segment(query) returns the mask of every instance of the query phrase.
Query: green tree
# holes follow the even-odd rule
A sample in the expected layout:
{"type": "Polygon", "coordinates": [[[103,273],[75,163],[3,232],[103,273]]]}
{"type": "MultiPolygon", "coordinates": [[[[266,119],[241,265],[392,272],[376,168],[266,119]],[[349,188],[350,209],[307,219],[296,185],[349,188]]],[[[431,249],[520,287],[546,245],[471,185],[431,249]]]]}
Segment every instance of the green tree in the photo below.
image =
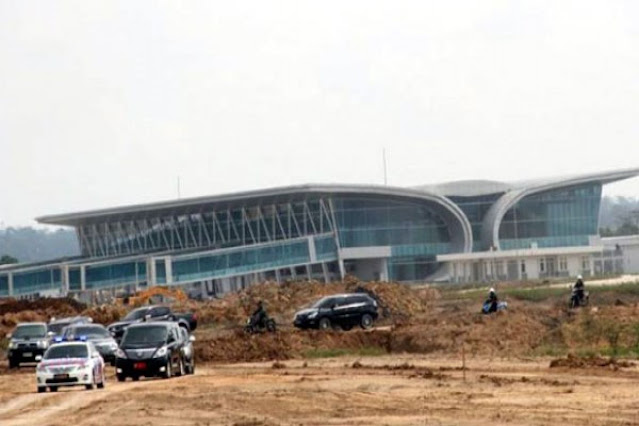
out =
{"type": "Polygon", "coordinates": [[[18,263],[18,259],[9,255],[5,255],[7,254],[0,256],[0,265],[9,264],[13,264],[18,263]]]}

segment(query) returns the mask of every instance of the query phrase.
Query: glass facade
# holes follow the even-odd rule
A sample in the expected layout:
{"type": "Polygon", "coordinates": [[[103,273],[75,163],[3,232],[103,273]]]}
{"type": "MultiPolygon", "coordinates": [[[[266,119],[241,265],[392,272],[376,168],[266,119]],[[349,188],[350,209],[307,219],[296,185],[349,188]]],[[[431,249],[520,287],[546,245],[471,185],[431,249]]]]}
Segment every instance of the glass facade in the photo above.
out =
{"type": "Polygon", "coordinates": [[[75,267],[77,268],[69,268],[69,289],[72,291],[77,291],[81,290],[81,272],[80,268],[75,267]]]}
{"type": "Polygon", "coordinates": [[[14,294],[19,295],[24,294],[35,293],[52,290],[59,290],[61,287],[61,272],[59,268],[55,267],[47,267],[42,269],[25,272],[17,272],[13,274],[13,282],[14,294]]]}
{"type": "Polygon", "coordinates": [[[0,275],[0,297],[9,295],[9,281],[8,276],[4,276],[0,275]]]}
{"type": "Polygon", "coordinates": [[[433,245],[433,252],[440,243],[450,243],[451,238],[447,227],[443,220],[430,209],[426,203],[402,201],[396,201],[386,198],[335,198],[334,203],[335,214],[341,247],[391,246],[412,245],[433,245]]]}
{"type": "Polygon", "coordinates": [[[295,238],[329,232],[333,231],[329,211],[320,197],[311,197],[303,200],[277,204],[251,205],[240,208],[225,209],[144,220],[85,225],[80,227],[82,254],[93,257],[191,249],[195,248],[212,249],[229,248],[295,238]]]}
{"type": "Polygon", "coordinates": [[[248,273],[255,271],[273,269],[298,264],[306,264],[310,263],[308,240],[304,239],[299,241],[286,242],[269,245],[230,251],[218,254],[204,254],[200,256],[183,259],[176,259],[172,260],[173,281],[177,283],[248,273]]]}
{"type": "Polygon", "coordinates": [[[122,285],[146,281],[146,262],[142,261],[133,261],[129,262],[95,265],[87,265],[85,269],[85,286],[87,290],[92,289],[97,289],[122,285]]]}
{"type": "Polygon", "coordinates": [[[316,256],[317,261],[330,261],[337,260],[338,257],[336,241],[334,235],[329,235],[331,236],[316,237],[314,241],[316,256]]]}
{"type": "Polygon", "coordinates": [[[467,217],[471,225],[473,237],[473,251],[480,251],[488,248],[481,246],[481,235],[484,217],[493,204],[504,194],[502,193],[496,193],[487,195],[472,197],[453,196],[449,197],[455,204],[457,204],[467,217]]]}
{"type": "Polygon", "coordinates": [[[504,215],[499,231],[500,248],[503,250],[525,248],[529,248],[532,243],[537,243],[538,247],[579,246],[589,245],[589,236],[598,234],[598,220],[601,195],[601,184],[590,184],[563,188],[536,194],[526,197],[520,201],[504,215]]]}
{"type": "Polygon", "coordinates": [[[436,269],[435,254],[449,253],[451,249],[451,238],[449,230],[443,219],[430,208],[427,202],[400,201],[387,198],[342,197],[334,200],[334,208],[340,244],[343,247],[391,246],[391,258],[389,262],[389,276],[394,280],[411,281],[424,279],[436,269]]]}

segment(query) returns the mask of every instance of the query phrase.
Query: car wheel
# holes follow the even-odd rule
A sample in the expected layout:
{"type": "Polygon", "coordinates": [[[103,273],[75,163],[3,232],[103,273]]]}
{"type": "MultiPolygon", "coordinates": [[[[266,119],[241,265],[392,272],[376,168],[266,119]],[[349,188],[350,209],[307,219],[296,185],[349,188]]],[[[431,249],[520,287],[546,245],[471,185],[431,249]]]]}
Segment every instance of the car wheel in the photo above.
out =
{"type": "Polygon", "coordinates": [[[138,381],[140,380],[140,376],[139,376],[135,375],[137,376],[132,376],[132,380],[134,381],[138,381]]]}
{"type": "Polygon", "coordinates": [[[9,359],[9,369],[19,368],[19,362],[15,361],[11,359],[9,359]]]}
{"type": "Polygon", "coordinates": [[[361,318],[360,325],[362,329],[370,329],[373,325],[373,319],[371,315],[369,314],[363,314],[361,318]]]}
{"type": "Polygon", "coordinates": [[[50,386],[49,388],[51,392],[56,392],[58,391],[58,387],[56,386],[50,386]]]}
{"type": "Polygon", "coordinates": [[[189,370],[189,374],[192,375],[195,373],[195,361],[196,360],[192,359],[191,364],[189,370]]]}
{"type": "Polygon", "coordinates": [[[105,387],[105,383],[106,379],[103,370],[101,377],[101,381],[97,384],[97,388],[99,389],[103,389],[105,387]]]}
{"type": "Polygon", "coordinates": [[[178,371],[176,372],[176,376],[181,376],[185,375],[185,369],[183,360],[180,358],[178,362],[178,371]]]}
{"type": "Polygon", "coordinates": [[[169,359],[167,362],[165,371],[162,377],[166,379],[170,378],[172,375],[171,361],[169,359]]]}
{"type": "Polygon", "coordinates": [[[41,386],[37,387],[37,391],[38,393],[42,393],[46,392],[46,387],[39,387],[41,386]]]}
{"type": "Polygon", "coordinates": [[[327,330],[331,328],[331,322],[329,318],[325,317],[324,317],[320,319],[318,323],[318,328],[321,330],[327,330]]]}
{"type": "Polygon", "coordinates": [[[94,386],[93,384],[87,384],[86,386],[85,384],[85,389],[88,390],[93,390],[94,386]]]}
{"type": "Polygon", "coordinates": [[[124,382],[126,380],[126,376],[118,374],[117,376],[116,374],[117,381],[120,382],[124,382]]]}

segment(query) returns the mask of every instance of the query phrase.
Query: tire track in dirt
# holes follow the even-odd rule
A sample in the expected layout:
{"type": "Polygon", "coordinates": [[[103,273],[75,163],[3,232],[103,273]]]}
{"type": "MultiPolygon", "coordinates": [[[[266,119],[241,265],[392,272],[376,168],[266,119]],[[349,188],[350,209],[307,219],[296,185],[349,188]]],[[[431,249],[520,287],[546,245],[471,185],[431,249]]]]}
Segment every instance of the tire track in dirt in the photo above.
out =
{"type": "MultiPolygon", "coordinates": [[[[73,389],[56,393],[22,395],[8,401],[2,408],[0,412],[0,422],[3,426],[44,425],[49,424],[55,420],[59,420],[60,414],[71,411],[75,412],[94,403],[123,392],[140,388],[160,385],[165,387],[166,381],[161,380],[157,381],[143,381],[136,383],[108,383],[103,390],[86,391],[73,389]],[[46,406],[37,406],[46,401],[46,406]]],[[[188,376],[180,379],[188,379],[188,376]]]]}

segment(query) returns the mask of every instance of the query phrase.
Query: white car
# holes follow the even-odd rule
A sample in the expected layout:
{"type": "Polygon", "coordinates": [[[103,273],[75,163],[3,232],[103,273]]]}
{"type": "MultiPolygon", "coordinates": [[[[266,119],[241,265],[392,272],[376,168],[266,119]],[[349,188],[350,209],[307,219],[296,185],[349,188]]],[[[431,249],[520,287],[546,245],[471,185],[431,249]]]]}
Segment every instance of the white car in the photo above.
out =
{"type": "Polygon", "coordinates": [[[53,392],[57,391],[60,386],[84,386],[88,390],[93,389],[94,385],[102,389],[106,382],[103,359],[92,342],[64,342],[54,344],[47,350],[36,368],[37,392],[45,392],[47,387],[53,392]]]}

